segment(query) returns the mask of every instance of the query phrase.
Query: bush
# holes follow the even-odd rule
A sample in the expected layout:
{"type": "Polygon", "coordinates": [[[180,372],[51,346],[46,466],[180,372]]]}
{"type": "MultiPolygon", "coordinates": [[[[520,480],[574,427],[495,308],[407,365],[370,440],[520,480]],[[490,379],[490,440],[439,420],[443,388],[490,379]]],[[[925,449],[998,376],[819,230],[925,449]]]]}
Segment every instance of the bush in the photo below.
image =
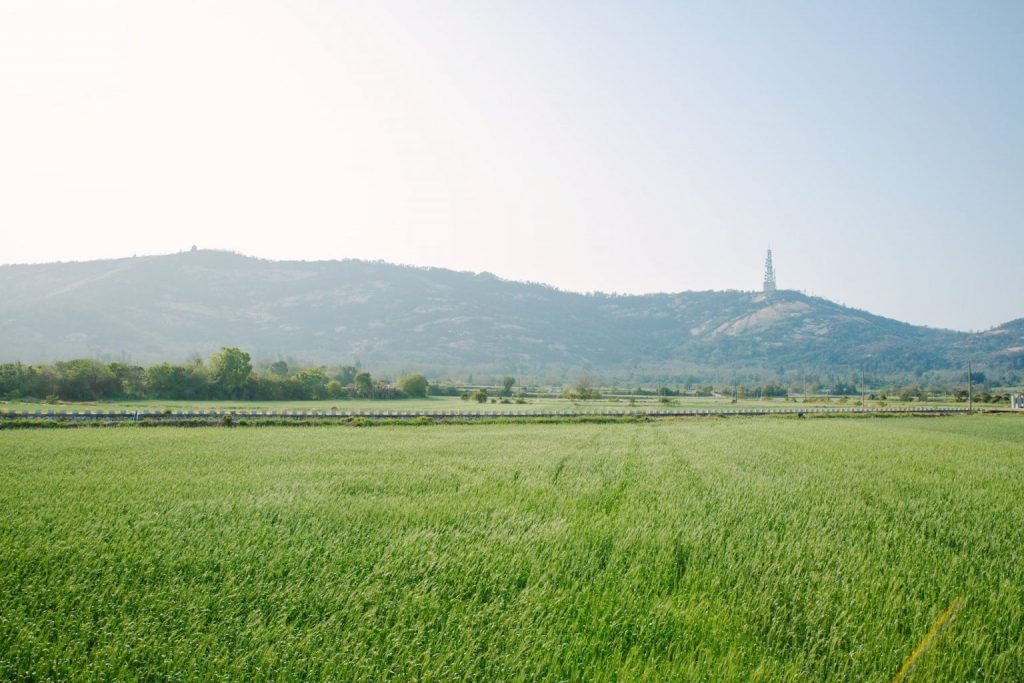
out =
{"type": "Polygon", "coordinates": [[[421,374],[412,374],[402,377],[399,381],[399,389],[408,396],[413,397],[426,397],[429,386],[427,379],[421,374]]]}

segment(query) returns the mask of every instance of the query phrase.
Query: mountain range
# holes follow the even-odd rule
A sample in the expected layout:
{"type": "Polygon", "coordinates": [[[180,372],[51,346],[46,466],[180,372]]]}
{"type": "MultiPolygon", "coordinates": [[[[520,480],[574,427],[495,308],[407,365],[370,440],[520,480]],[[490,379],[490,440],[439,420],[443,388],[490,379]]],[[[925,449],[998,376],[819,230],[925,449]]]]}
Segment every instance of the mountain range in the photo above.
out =
{"type": "Polygon", "coordinates": [[[309,364],[359,364],[385,373],[415,370],[442,377],[512,375],[553,381],[586,371],[606,378],[652,381],[687,377],[702,381],[866,373],[893,378],[960,373],[969,358],[988,373],[1014,381],[1024,374],[1024,318],[976,334],[911,325],[797,292],[706,291],[633,295],[579,294],[541,284],[506,281],[493,275],[361,261],[271,261],[222,251],[194,250],[176,254],[81,262],[0,266],[0,361],[47,362],[79,356],[144,364],[206,356],[223,346],[240,346],[257,360],[292,359],[309,364]]]}

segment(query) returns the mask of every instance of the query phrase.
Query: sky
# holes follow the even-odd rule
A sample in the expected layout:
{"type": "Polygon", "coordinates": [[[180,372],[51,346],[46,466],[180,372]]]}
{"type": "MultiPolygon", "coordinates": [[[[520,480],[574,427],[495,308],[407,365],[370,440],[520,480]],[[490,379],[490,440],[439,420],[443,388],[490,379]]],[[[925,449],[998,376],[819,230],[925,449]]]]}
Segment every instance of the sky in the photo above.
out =
{"type": "Polygon", "coordinates": [[[532,2],[258,0],[94,1],[4,0],[0,5],[0,263],[38,263],[178,252],[196,245],[274,259],[364,259],[492,272],[504,278],[548,283],[568,290],[630,293],[760,288],[765,250],[772,247],[779,285],[917,324],[976,331],[1023,316],[1024,200],[1024,2],[532,2]]]}

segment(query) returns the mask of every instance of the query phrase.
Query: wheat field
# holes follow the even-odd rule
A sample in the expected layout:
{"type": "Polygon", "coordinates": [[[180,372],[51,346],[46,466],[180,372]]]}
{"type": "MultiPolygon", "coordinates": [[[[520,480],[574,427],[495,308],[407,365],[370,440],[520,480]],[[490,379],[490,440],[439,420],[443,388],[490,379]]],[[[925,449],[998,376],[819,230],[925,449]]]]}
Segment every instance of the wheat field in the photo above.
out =
{"type": "Polygon", "coordinates": [[[907,681],[1024,681],[1024,419],[1014,416],[875,419],[695,419],[633,424],[439,425],[408,427],[127,428],[0,431],[0,680],[496,680],[891,681],[902,669],[907,681]],[[955,603],[955,612],[923,647],[923,638],[955,603]]]}

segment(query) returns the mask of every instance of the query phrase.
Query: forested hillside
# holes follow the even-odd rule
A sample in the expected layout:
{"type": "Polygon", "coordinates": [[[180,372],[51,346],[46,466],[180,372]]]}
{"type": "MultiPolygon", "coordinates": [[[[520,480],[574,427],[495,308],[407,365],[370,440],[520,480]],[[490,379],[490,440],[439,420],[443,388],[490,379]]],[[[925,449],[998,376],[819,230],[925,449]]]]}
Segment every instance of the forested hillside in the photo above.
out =
{"type": "Polygon", "coordinates": [[[909,325],[789,290],[765,295],[740,291],[667,293],[637,296],[589,295],[561,291],[544,285],[506,281],[490,275],[353,260],[305,262],[267,261],[225,252],[201,250],[171,255],[100,261],[0,267],[0,361],[44,362],[81,357],[149,363],[207,356],[224,346],[244,347],[257,359],[292,358],[304,363],[355,364],[398,373],[408,369],[461,378],[473,373],[556,379],[587,371],[610,378],[653,379],[691,376],[703,379],[758,375],[779,377],[864,371],[881,376],[920,375],[927,372],[958,372],[969,357],[992,373],[1011,375],[1024,369],[1024,319],[976,335],[909,325]]]}

